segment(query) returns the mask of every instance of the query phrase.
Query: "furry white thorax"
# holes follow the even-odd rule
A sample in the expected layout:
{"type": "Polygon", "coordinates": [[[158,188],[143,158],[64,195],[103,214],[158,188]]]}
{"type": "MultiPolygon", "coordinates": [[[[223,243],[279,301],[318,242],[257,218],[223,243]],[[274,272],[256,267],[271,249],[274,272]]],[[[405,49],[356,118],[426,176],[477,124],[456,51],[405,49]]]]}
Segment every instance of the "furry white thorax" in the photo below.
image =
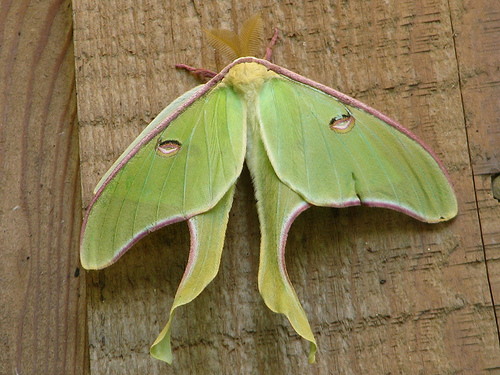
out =
{"type": "Polygon", "coordinates": [[[256,142],[262,142],[259,127],[260,121],[260,117],[258,101],[263,84],[270,79],[279,77],[279,75],[260,64],[254,62],[238,64],[231,68],[222,81],[226,85],[232,87],[235,92],[239,95],[245,104],[245,115],[247,123],[247,138],[246,161],[252,165],[254,170],[258,170],[258,162],[254,148],[263,147],[256,142]]]}
{"type": "Polygon", "coordinates": [[[236,93],[242,97],[246,102],[254,102],[264,82],[275,77],[279,77],[279,75],[260,64],[253,62],[245,63],[238,64],[231,68],[223,79],[222,83],[232,87],[236,93]]]}

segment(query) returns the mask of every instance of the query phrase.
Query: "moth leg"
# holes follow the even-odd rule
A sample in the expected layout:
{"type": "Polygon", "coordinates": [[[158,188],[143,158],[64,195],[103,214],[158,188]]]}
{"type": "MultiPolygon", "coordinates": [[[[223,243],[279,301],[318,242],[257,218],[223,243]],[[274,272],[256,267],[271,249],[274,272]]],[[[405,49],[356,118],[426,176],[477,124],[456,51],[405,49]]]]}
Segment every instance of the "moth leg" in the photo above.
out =
{"type": "Polygon", "coordinates": [[[214,72],[206,69],[192,67],[185,64],[176,64],[175,67],[179,69],[183,69],[186,70],[192,75],[198,79],[205,82],[209,80],[217,75],[218,74],[214,72]]]}
{"type": "Polygon", "coordinates": [[[271,57],[272,53],[272,49],[275,44],[277,40],[278,34],[278,30],[276,27],[274,30],[274,34],[271,40],[267,46],[266,49],[266,53],[264,57],[264,59],[269,61],[271,57]]]}

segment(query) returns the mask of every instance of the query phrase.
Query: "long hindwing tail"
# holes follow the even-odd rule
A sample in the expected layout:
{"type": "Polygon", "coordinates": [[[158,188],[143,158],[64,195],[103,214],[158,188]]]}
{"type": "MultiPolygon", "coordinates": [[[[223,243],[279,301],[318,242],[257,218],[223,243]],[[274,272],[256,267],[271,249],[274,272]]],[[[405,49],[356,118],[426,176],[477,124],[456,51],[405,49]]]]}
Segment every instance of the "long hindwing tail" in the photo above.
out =
{"type": "Polygon", "coordinates": [[[253,178],[258,210],[261,234],[260,260],[258,281],[259,285],[259,290],[267,306],[274,312],[282,313],[286,316],[297,333],[310,342],[309,362],[315,362],[316,342],[305,313],[287,274],[285,262],[285,248],[287,235],[294,218],[309,206],[299,195],[282,182],[276,175],[270,163],[258,134],[254,134],[251,151],[248,156],[248,165],[253,178]]]}
{"type": "Polygon", "coordinates": [[[179,307],[190,302],[200,294],[204,289],[214,278],[218,271],[223,247],[229,212],[232,204],[234,192],[234,184],[223,198],[219,201],[215,207],[206,212],[189,219],[191,238],[191,247],[187,266],[182,280],[179,286],[170,312],[170,316],[166,325],[152,346],[150,351],[152,356],[168,363],[172,363],[172,354],[170,338],[171,328],[175,310],[179,307]]]}

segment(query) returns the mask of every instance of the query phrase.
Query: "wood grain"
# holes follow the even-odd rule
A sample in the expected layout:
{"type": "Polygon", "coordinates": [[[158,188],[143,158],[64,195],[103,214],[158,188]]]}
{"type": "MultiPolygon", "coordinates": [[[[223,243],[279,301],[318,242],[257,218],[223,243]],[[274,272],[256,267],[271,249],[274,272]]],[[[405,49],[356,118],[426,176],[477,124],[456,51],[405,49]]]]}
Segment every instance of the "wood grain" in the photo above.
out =
{"type": "Polygon", "coordinates": [[[71,2],[65,0],[38,1],[0,1],[0,244],[0,321],[1,331],[0,374],[87,374],[85,279],[78,262],[78,235],[81,222],[81,194],[79,172],[78,129],[77,125],[71,2]]]}
{"type": "Polygon", "coordinates": [[[481,225],[481,232],[492,297],[497,309],[496,315],[497,323],[500,316],[498,305],[500,298],[500,204],[493,196],[492,187],[492,176],[500,173],[500,64],[498,56],[500,55],[500,2],[479,2],[469,1],[464,3],[468,12],[460,12],[460,8],[453,7],[452,12],[461,90],[471,158],[479,220],[481,225]]]}
{"type": "MultiPolygon", "coordinates": [[[[169,366],[148,356],[149,347],[168,319],[169,308],[186,264],[189,238],[184,222],[163,229],[143,239],[116,264],[103,271],[89,273],[88,301],[91,371],[95,374],[159,373],[178,374],[285,374],[296,373],[325,374],[483,374],[500,368],[500,351],[488,271],[485,261],[485,225],[481,219],[475,158],[471,158],[471,144],[479,155],[486,152],[480,137],[472,140],[467,108],[474,108],[476,96],[466,94],[465,74],[476,61],[455,33],[471,41],[475,16],[492,17],[488,0],[475,1],[473,5],[456,2],[451,9],[447,0],[416,0],[412,2],[358,1],[256,2],[246,3],[219,1],[215,3],[148,1],[128,2],[73,0],[83,199],[85,207],[99,178],[147,123],[169,102],[198,83],[191,76],[175,70],[172,64],[185,63],[218,71],[228,62],[214,54],[201,35],[202,28],[232,28],[260,9],[269,37],[276,26],[281,32],[273,57],[275,63],[355,97],[395,118],[425,141],[437,153],[449,171],[459,199],[460,216],[448,223],[427,226],[396,212],[360,207],[340,210],[313,208],[300,215],[291,229],[287,246],[287,268],[311,323],[319,345],[316,365],[307,365],[307,343],[296,335],[284,317],[268,311],[257,291],[259,232],[251,182],[246,169],[238,184],[219,275],[195,301],[178,311],[173,330],[174,365],[169,366]]],[[[493,234],[500,221],[498,206],[492,206],[488,219],[493,234]]],[[[474,122],[480,134],[496,115],[493,103],[483,122],[474,122]]],[[[489,262],[497,260],[493,252],[487,252],[489,262]]],[[[498,141],[493,140],[492,152],[499,149],[498,141]]]]}

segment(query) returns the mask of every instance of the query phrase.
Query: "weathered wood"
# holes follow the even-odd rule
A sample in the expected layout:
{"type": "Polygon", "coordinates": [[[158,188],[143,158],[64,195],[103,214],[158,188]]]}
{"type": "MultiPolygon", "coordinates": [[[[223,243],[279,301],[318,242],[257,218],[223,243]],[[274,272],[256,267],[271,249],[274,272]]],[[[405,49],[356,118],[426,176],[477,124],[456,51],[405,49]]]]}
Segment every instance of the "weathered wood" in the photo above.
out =
{"type": "Polygon", "coordinates": [[[481,231],[493,300],[497,309],[497,322],[500,315],[498,304],[500,300],[500,203],[493,197],[491,176],[500,173],[500,65],[499,61],[500,51],[500,2],[483,1],[485,2],[466,1],[464,5],[468,12],[463,11],[453,3],[452,12],[453,28],[456,46],[465,121],[467,126],[468,140],[476,193],[477,197],[478,215],[481,225],[481,231]]]}
{"type": "Polygon", "coordinates": [[[88,373],[86,325],[85,277],[79,270],[78,250],[79,230],[81,223],[81,193],[79,173],[78,131],[77,125],[71,2],[66,0],[36,1],[0,1],[0,260],[0,343],[0,374],[69,374],[80,375],[88,373]]]}
{"type": "Polygon", "coordinates": [[[172,68],[175,62],[218,70],[228,62],[215,56],[202,37],[201,28],[232,28],[260,9],[269,35],[276,26],[281,32],[272,61],[355,97],[397,119],[424,140],[436,152],[448,168],[459,199],[460,215],[450,223],[425,225],[396,212],[360,207],[340,210],[313,208],[298,217],[288,237],[287,254],[289,273],[310,320],[319,345],[316,365],[307,365],[307,343],[296,335],[283,316],[275,315],[266,308],[256,289],[259,231],[250,178],[246,170],[238,184],[219,276],[194,302],[178,311],[173,330],[174,363],[171,367],[149,357],[148,348],[167,320],[169,309],[186,262],[189,243],[187,227],[183,223],[162,229],[141,241],[117,263],[106,270],[89,273],[88,298],[91,369],[94,374],[148,373],[205,374],[209,373],[284,374],[485,373],[500,366],[500,349],[487,276],[464,118],[464,98],[459,78],[472,61],[459,55],[454,42],[454,19],[464,20],[468,9],[462,4],[455,4],[451,16],[447,1],[417,0],[413,2],[356,1],[332,3],[324,1],[243,4],[221,0],[214,4],[155,1],[130,3],[87,0],[73,0],[84,206],[89,204],[93,187],[113,161],[155,115],[174,98],[197,84],[193,78],[172,68]]]}

